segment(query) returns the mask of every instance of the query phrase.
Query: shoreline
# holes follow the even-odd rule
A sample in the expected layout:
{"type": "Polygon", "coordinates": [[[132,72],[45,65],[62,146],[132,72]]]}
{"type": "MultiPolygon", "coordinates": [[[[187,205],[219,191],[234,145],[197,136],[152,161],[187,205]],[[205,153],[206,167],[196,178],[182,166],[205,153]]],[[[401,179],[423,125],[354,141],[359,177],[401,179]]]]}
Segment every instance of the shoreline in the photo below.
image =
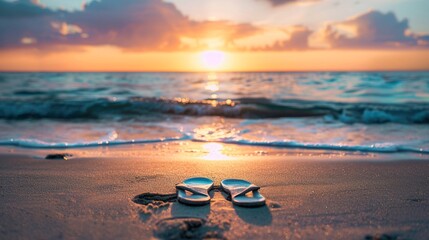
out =
{"type": "Polygon", "coordinates": [[[117,158],[122,157],[129,158],[152,157],[158,157],[164,160],[171,152],[175,153],[173,160],[177,159],[182,160],[188,159],[199,160],[216,160],[214,161],[249,159],[257,159],[261,157],[267,157],[272,160],[289,161],[355,161],[360,162],[364,161],[377,162],[402,161],[417,160],[427,160],[428,154],[413,152],[377,152],[323,149],[301,148],[269,146],[261,145],[250,145],[230,143],[204,141],[184,140],[182,141],[174,141],[154,142],[127,144],[120,144],[93,146],[78,147],[48,148],[49,147],[38,148],[14,146],[0,146],[0,155],[13,155],[26,156],[38,159],[43,159],[50,154],[71,154],[70,159],[83,158],[117,158]]]}
{"type": "Polygon", "coordinates": [[[384,235],[397,239],[423,239],[429,237],[429,217],[425,213],[429,212],[429,187],[428,183],[429,161],[425,161],[423,156],[413,158],[409,155],[393,154],[372,154],[327,152],[224,145],[220,150],[217,144],[206,147],[207,143],[190,142],[185,144],[155,144],[60,150],[10,148],[0,147],[0,210],[3,216],[0,221],[0,236],[5,239],[40,238],[47,239],[77,238],[86,239],[147,239],[177,237],[211,237],[217,239],[259,239],[263,238],[302,239],[376,239],[384,235]],[[141,204],[134,202],[135,198],[144,193],[166,194],[175,193],[174,185],[191,176],[205,176],[211,178],[218,184],[223,178],[244,178],[261,187],[260,191],[267,199],[267,206],[253,209],[234,207],[222,192],[215,190],[210,206],[191,207],[175,202],[165,202],[160,198],[141,204]],[[75,155],[69,160],[44,160],[44,154],[66,152],[75,155]]]}

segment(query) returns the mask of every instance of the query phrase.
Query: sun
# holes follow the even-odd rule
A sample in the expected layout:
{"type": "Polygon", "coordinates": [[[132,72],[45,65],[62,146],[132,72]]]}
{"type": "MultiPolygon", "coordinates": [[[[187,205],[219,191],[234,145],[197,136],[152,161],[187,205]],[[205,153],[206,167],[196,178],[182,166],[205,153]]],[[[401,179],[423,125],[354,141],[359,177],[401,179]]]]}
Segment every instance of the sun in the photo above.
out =
{"type": "Polygon", "coordinates": [[[209,50],[201,53],[201,61],[204,68],[211,70],[216,70],[220,68],[224,65],[226,56],[224,52],[217,50],[209,50]]]}

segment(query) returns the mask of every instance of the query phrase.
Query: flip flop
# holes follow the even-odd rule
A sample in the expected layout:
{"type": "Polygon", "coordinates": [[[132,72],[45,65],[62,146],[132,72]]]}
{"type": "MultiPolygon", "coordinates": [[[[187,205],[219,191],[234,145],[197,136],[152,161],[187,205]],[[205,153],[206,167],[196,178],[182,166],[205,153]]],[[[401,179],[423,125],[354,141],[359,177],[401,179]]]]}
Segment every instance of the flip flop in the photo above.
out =
{"type": "Polygon", "coordinates": [[[179,202],[190,205],[204,205],[209,203],[211,198],[210,197],[209,192],[213,187],[213,181],[210,179],[202,177],[196,177],[192,178],[185,179],[182,183],[176,185],[177,193],[177,197],[179,202]],[[192,193],[187,195],[187,192],[192,193]]]}
{"type": "Polygon", "coordinates": [[[221,187],[226,193],[230,194],[233,204],[240,206],[251,207],[264,206],[266,199],[259,192],[260,187],[253,184],[245,180],[237,179],[226,179],[221,181],[221,187]],[[254,195],[245,195],[251,192],[254,195]]]}

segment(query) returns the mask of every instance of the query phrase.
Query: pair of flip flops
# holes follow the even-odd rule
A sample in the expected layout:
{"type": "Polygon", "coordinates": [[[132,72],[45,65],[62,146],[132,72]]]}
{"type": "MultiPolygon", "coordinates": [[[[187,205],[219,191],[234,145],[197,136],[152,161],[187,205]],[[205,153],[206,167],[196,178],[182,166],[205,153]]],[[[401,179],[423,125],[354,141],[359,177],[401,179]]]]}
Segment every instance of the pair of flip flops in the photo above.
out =
{"type": "MultiPolygon", "coordinates": [[[[257,186],[245,180],[237,179],[224,179],[220,185],[221,189],[230,195],[232,201],[235,205],[249,207],[253,207],[265,205],[265,198],[259,192],[260,187],[257,186]]],[[[211,199],[209,193],[209,192],[214,186],[214,182],[210,179],[202,177],[195,177],[193,178],[188,178],[176,186],[178,199],[179,202],[190,205],[204,205],[209,203],[211,199]]]]}

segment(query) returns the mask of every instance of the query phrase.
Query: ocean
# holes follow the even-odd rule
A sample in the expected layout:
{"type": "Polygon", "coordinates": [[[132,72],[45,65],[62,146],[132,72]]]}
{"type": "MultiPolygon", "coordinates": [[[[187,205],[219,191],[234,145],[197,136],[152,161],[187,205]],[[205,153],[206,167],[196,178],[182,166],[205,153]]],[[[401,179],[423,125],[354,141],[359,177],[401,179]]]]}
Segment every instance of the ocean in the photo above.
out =
{"type": "Polygon", "coordinates": [[[409,152],[429,155],[429,72],[319,72],[263,73],[238,72],[234,73],[0,73],[0,145],[30,148],[77,148],[106,145],[151,143],[174,141],[218,142],[222,143],[300,149],[317,149],[329,151],[349,151],[383,153],[409,152]]]}

